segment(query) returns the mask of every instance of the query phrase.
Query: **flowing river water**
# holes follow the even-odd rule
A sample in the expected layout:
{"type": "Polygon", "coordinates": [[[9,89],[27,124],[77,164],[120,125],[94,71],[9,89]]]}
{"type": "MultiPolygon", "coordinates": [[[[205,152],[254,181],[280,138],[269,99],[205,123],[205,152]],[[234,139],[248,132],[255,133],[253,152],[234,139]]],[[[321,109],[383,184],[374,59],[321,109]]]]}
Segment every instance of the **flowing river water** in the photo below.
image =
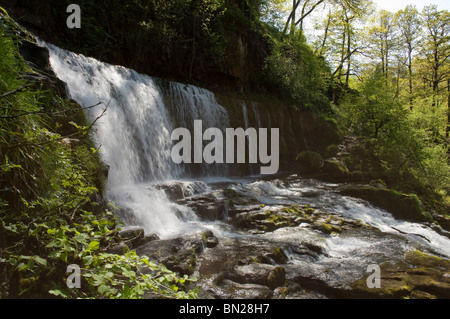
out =
{"type": "MultiPolygon", "coordinates": [[[[67,84],[69,96],[85,107],[103,103],[85,110],[90,122],[98,118],[94,128],[93,137],[101,152],[103,161],[108,165],[107,197],[122,208],[122,216],[128,226],[142,226],[147,234],[158,234],[161,243],[174,244],[177,238],[185,238],[186,243],[194,232],[208,230],[219,243],[197,253],[194,274],[199,275],[207,297],[274,297],[283,293],[275,288],[285,285],[265,282],[255,274],[265,271],[276,276],[282,264],[283,279],[290,282],[290,292],[284,294],[293,297],[311,297],[334,296],[337,291],[350,291],[351,284],[367,275],[367,266],[401,263],[408,252],[418,250],[446,259],[450,258],[450,239],[427,224],[397,220],[390,213],[362,200],[339,194],[348,185],[327,183],[290,174],[280,174],[271,176],[255,175],[232,177],[226,164],[176,165],[171,159],[171,132],[178,127],[192,128],[194,120],[202,120],[205,127],[227,128],[230,124],[229,114],[212,92],[195,86],[165,81],[140,74],[124,67],[111,65],[66,51],[49,44],[42,44],[49,48],[51,66],[58,77],[67,84]],[[275,221],[270,212],[280,212],[275,221]],[[259,263],[249,263],[248,258],[258,259],[259,263]],[[296,290],[295,285],[302,286],[296,290]]],[[[258,111],[242,102],[242,127],[248,128],[248,115],[251,111],[258,119],[258,111]]],[[[447,279],[450,271],[446,269],[442,274],[447,279]]],[[[252,167],[249,174],[255,171],[252,167]]]]}

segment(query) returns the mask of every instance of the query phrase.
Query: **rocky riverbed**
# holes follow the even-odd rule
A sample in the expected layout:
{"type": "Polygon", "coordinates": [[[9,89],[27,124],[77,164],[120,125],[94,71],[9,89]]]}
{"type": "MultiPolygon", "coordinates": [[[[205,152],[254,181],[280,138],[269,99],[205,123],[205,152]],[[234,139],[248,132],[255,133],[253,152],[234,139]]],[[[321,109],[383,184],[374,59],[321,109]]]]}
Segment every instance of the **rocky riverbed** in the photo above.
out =
{"type": "Polygon", "coordinates": [[[186,219],[187,228],[183,234],[162,238],[154,234],[145,234],[144,230],[137,227],[128,228],[122,235],[126,238],[135,238],[127,242],[138,254],[145,255],[181,274],[186,274],[197,278],[196,284],[202,298],[450,298],[450,243],[448,229],[434,221],[413,222],[394,218],[390,212],[376,207],[364,200],[342,195],[347,190],[368,185],[341,185],[325,183],[310,179],[301,179],[294,176],[287,176],[273,180],[251,179],[190,182],[178,181],[151,186],[164,191],[169,199],[195,213],[195,218],[186,219]],[[372,274],[368,266],[377,266],[380,271],[380,288],[370,288],[368,284],[372,274]]]}

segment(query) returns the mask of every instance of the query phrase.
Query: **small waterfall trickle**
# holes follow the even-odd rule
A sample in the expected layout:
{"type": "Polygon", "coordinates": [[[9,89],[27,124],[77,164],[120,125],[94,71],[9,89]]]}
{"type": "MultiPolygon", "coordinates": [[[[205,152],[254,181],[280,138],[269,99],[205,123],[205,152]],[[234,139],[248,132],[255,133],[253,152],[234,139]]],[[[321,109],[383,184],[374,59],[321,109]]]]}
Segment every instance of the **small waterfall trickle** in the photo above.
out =
{"type": "Polygon", "coordinates": [[[249,122],[248,115],[247,106],[244,100],[242,103],[242,110],[244,123],[245,127],[243,128],[248,129],[249,127],[249,122]]]}

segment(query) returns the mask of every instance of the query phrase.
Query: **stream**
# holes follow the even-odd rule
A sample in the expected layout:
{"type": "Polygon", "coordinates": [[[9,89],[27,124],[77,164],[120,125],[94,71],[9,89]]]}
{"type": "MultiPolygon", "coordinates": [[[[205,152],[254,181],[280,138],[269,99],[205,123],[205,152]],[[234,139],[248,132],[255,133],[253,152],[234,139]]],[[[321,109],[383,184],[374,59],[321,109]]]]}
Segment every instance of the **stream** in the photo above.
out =
{"type": "MultiPolygon", "coordinates": [[[[135,246],[137,252],[151,257],[175,271],[197,277],[202,298],[296,298],[450,296],[450,239],[428,223],[415,223],[396,219],[388,212],[360,199],[341,195],[340,191],[350,185],[327,183],[289,173],[273,175],[249,175],[256,170],[251,165],[239,176],[231,177],[236,168],[226,164],[177,165],[170,160],[171,141],[170,134],[177,127],[190,127],[194,120],[201,119],[206,127],[227,128],[231,118],[225,107],[218,103],[214,93],[198,87],[156,79],[119,66],[114,66],[43,43],[49,48],[51,65],[57,76],[66,83],[69,96],[85,107],[102,104],[85,110],[89,121],[97,120],[92,136],[108,168],[107,197],[121,208],[118,214],[125,222],[125,228],[142,227],[148,240],[135,246]],[[369,266],[380,266],[382,288],[370,289],[366,283],[369,266]]],[[[241,123],[246,129],[249,125],[249,108],[242,103],[241,123]]],[[[256,126],[261,126],[258,110],[252,107],[256,126]]],[[[281,147],[289,148],[289,140],[281,139],[281,147]]]]}

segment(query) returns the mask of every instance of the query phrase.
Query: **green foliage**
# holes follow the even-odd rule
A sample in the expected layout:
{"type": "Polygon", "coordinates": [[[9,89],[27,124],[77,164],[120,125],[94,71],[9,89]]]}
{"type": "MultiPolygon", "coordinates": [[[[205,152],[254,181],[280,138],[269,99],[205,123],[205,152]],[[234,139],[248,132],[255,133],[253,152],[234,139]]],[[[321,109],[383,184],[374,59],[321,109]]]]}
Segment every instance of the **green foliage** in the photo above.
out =
{"type": "Polygon", "coordinates": [[[344,114],[343,119],[348,127],[354,132],[359,135],[375,139],[390,136],[396,132],[399,126],[403,124],[406,115],[406,111],[395,97],[395,92],[391,86],[387,85],[386,80],[381,72],[376,71],[367,78],[361,85],[360,90],[361,94],[348,95],[345,101],[341,104],[340,109],[344,114]]]}
{"type": "Polygon", "coordinates": [[[415,193],[425,197],[425,201],[429,202],[431,198],[440,198],[441,202],[450,192],[449,186],[450,178],[450,167],[447,154],[448,147],[436,142],[435,135],[430,129],[434,111],[429,108],[423,109],[418,107],[411,112],[407,100],[403,105],[396,94],[395,88],[389,82],[381,72],[375,72],[362,82],[357,94],[350,95],[336,108],[339,115],[342,126],[349,128],[349,133],[358,136],[364,148],[360,154],[352,153],[353,157],[364,158],[364,173],[372,178],[378,177],[388,182],[389,186],[405,192],[415,193]],[[372,157],[363,157],[369,153],[372,157]]]}
{"type": "Polygon", "coordinates": [[[8,16],[1,14],[8,27],[0,29],[0,128],[0,298],[46,298],[50,297],[79,298],[141,298],[148,290],[157,297],[180,298],[195,298],[197,293],[186,288],[193,281],[185,277],[180,278],[163,266],[157,265],[131,251],[123,255],[107,254],[109,248],[117,244],[120,223],[102,200],[97,199],[101,197],[102,177],[102,165],[99,160],[98,152],[92,145],[88,137],[89,129],[78,105],[59,95],[54,88],[40,81],[31,82],[26,75],[33,74],[38,78],[44,76],[31,69],[18,53],[22,41],[21,32],[8,16]],[[67,289],[67,266],[71,264],[78,264],[82,269],[82,284],[80,289],[67,289]]]}
{"type": "Polygon", "coordinates": [[[307,108],[319,110],[329,110],[329,101],[326,95],[327,88],[327,83],[326,79],[329,79],[329,70],[323,61],[315,55],[310,47],[306,42],[302,35],[285,37],[278,39],[272,36],[272,52],[266,61],[266,72],[269,80],[273,86],[279,88],[283,96],[294,101],[307,108]]]}

